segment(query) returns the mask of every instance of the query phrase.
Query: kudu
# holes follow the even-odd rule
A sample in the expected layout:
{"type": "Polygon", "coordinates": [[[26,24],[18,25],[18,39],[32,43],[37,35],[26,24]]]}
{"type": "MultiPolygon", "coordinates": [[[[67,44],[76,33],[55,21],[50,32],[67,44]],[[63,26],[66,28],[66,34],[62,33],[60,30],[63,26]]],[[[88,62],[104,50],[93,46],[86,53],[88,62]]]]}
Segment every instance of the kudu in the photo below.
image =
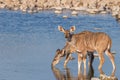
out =
{"type": "Polygon", "coordinates": [[[91,52],[92,55],[95,50],[98,53],[100,62],[98,68],[101,75],[105,73],[102,71],[102,67],[104,63],[105,59],[104,58],[104,51],[109,58],[112,64],[113,68],[113,70],[111,76],[114,76],[115,75],[116,67],[113,54],[111,53],[110,48],[111,50],[112,41],[110,37],[105,33],[101,32],[95,32],[85,31],[75,34],[72,33],[75,31],[75,26],[73,26],[69,29],[71,30],[65,30],[62,26],[58,26],[58,30],[64,33],[65,37],[67,40],[67,42],[66,43],[70,45],[71,46],[73,46],[70,49],[72,48],[74,51],[72,52],[77,52],[78,56],[78,69],[82,68],[81,67],[81,63],[83,60],[84,66],[84,70],[86,70],[86,60],[87,52],[91,52]]]}
{"type": "MultiPolygon", "coordinates": [[[[60,62],[58,61],[62,60],[60,59],[66,56],[66,59],[64,63],[64,66],[65,68],[69,60],[74,60],[74,59],[71,55],[71,54],[76,52],[76,48],[72,46],[68,43],[66,41],[66,44],[63,49],[59,50],[61,49],[57,49],[56,52],[56,53],[52,62],[52,66],[54,66],[60,62]]],[[[93,52],[87,52],[89,57],[89,62],[88,62],[90,67],[90,65],[92,65],[94,59],[94,55],[95,56],[97,55],[90,54],[93,52]]],[[[81,56],[83,56],[82,53],[81,56]]]]}

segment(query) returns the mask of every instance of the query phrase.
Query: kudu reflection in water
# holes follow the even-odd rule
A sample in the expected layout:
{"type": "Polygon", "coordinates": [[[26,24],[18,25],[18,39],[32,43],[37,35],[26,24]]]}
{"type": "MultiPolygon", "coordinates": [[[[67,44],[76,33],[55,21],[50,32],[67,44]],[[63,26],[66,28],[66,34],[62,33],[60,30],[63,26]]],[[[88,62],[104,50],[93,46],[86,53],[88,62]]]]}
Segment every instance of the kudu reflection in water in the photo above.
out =
{"type": "MultiPolygon", "coordinates": [[[[61,70],[55,67],[52,67],[52,70],[54,75],[56,79],[57,80],[91,80],[92,77],[94,77],[94,70],[92,64],[89,68],[89,71],[87,75],[86,76],[81,73],[83,72],[77,72],[79,73],[78,76],[73,76],[72,73],[69,68],[65,68],[65,71],[61,71],[61,70]]],[[[79,71],[79,70],[78,69],[78,71],[79,71]]]]}

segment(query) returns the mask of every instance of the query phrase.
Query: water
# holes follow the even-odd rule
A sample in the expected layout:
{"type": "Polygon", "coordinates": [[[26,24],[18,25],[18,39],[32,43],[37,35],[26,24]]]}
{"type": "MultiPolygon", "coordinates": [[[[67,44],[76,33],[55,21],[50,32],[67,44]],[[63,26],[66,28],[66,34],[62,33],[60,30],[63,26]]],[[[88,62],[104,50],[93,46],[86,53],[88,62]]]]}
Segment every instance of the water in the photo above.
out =
{"type": "MultiPolygon", "coordinates": [[[[72,78],[72,80],[76,80],[78,76],[77,75],[77,56],[78,55],[74,54],[73,55],[76,59],[68,63],[68,68],[66,69],[63,68],[63,63],[64,59],[56,66],[57,68],[52,71],[51,67],[51,63],[53,58],[55,54],[56,49],[60,48],[60,49],[64,47],[65,41],[63,33],[59,32],[57,28],[58,25],[62,25],[64,28],[68,29],[75,24],[76,28],[75,34],[76,33],[84,30],[88,30],[96,32],[98,31],[103,32],[107,32],[105,33],[109,34],[112,39],[113,43],[112,47],[112,51],[116,52],[115,57],[115,62],[117,67],[116,74],[117,78],[120,79],[120,75],[119,77],[120,71],[120,66],[119,61],[120,63],[120,57],[119,53],[120,49],[120,36],[119,38],[120,32],[120,23],[115,20],[110,14],[103,14],[105,15],[100,14],[92,15],[85,13],[79,13],[79,15],[78,16],[74,16],[70,15],[70,11],[66,11],[62,14],[57,15],[52,11],[42,11],[38,13],[32,14],[24,14],[18,11],[16,12],[4,10],[1,10],[0,13],[0,80],[57,80],[58,77],[55,77],[55,72],[58,72],[57,73],[65,78],[66,77],[72,78]],[[67,15],[69,17],[66,19],[62,18],[63,15],[67,15]]],[[[112,66],[108,57],[105,56],[105,63],[103,67],[103,69],[106,74],[110,74],[112,70],[112,66]]],[[[98,68],[99,60],[97,57],[94,61],[93,65],[94,71],[94,75],[95,77],[99,77],[99,72],[97,68],[98,68]]]]}

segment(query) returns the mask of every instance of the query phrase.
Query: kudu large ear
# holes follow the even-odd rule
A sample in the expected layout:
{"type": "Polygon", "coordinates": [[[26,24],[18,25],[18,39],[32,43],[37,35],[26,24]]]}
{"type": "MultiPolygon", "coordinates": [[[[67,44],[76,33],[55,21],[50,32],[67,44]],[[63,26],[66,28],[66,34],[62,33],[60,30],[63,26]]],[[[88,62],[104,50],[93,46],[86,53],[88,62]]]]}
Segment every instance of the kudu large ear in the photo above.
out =
{"type": "Polygon", "coordinates": [[[70,32],[74,32],[76,28],[74,27],[76,26],[73,26],[70,28],[70,32]]]}
{"type": "Polygon", "coordinates": [[[60,51],[60,49],[57,49],[56,52],[60,51]]]}
{"type": "Polygon", "coordinates": [[[61,50],[59,49],[57,49],[56,52],[55,56],[56,55],[58,55],[59,54],[61,50]]]}
{"type": "Polygon", "coordinates": [[[58,26],[58,30],[62,32],[65,32],[65,30],[62,26],[58,26]]]}

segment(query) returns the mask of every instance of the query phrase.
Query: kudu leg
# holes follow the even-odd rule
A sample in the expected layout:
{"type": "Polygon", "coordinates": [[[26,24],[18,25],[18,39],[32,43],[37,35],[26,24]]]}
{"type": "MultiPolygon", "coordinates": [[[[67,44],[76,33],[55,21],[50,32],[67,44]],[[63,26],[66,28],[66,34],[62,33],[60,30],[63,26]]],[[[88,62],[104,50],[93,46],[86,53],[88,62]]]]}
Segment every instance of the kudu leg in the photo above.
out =
{"type": "Polygon", "coordinates": [[[88,62],[88,66],[89,68],[92,64],[94,60],[94,56],[93,52],[88,52],[89,61],[88,62]]]}
{"type": "Polygon", "coordinates": [[[91,79],[94,75],[94,69],[92,65],[92,64],[94,60],[94,56],[93,52],[88,52],[89,61],[88,62],[88,70],[89,70],[87,75],[88,79],[88,80],[92,80],[91,79]]]}
{"type": "Polygon", "coordinates": [[[81,73],[81,69],[82,59],[81,53],[78,53],[78,74],[80,74],[81,73]]]}
{"type": "Polygon", "coordinates": [[[100,61],[98,69],[99,69],[100,75],[103,75],[104,73],[102,69],[102,67],[105,61],[103,52],[99,52],[99,59],[100,61]]]}
{"type": "Polygon", "coordinates": [[[91,80],[92,77],[94,77],[94,69],[92,65],[89,66],[89,67],[87,76],[88,80],[91,80]]]}
{"type": "Polygon", "coordinates": [[[116,67],[113,54],[109,51],[111,50],[107,50],[106,53],[106,54],[109,58],[112,64],[113,68],[113,70],[111,76],[115,76],[116,67]]]}
{"type": "Polygon", "coordinates": [[[67,64],[70,58],[71,58],[71,54],[69,53],[67,53],[65,63],[64,61],[64,66],[66,69],[67,65],[67,64]]]}
{"type": "Polygon", "coordinates": [[[83,57],[84,69],[84,76],[86,76],[86,56],[83,57]]]}

